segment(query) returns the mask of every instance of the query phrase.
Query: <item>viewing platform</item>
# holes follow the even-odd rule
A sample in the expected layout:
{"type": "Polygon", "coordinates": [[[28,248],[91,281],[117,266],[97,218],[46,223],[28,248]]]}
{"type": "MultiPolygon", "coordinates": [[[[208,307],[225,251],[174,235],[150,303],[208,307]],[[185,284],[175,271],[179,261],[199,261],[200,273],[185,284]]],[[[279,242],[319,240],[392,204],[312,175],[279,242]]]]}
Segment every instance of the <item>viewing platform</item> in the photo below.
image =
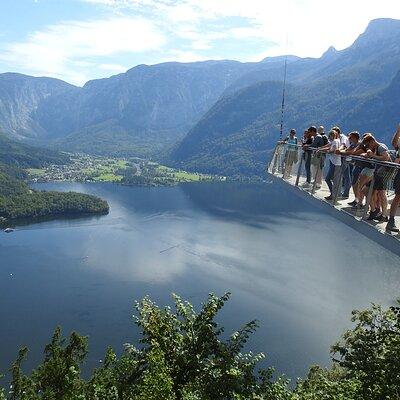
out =
{"type": "MultiPolygon", "coordinates": [[[[342,156],[342,166],[335,175],[332,200],[325,200],[331,193],[325,179],[327,167],[325,160],[326,154],[317,153],[313,150],[309,150],[310,157],[318,157],[318,161],[311,164],[312,177],[311,184],[307,185],[305,166],[306,155],[300,146],[296,146],[296,155],[288,154],[288,150],[293,152],[293,146],[285,143],[278,143],[268,166],[267,171],[274,181],[281,184],[303,198],[312,202],[316,206],[382,246],[386,249],[400,256],[400,234],[386,231],[387,222],[382,222],[374,220],[368,220],[368,210],[373,193],[374,177],[373,177],[364,201],[364,207],[354,207],[348,204],[356,200],[352,188],[348,198],[343,198],[341,194],[343,186],[343,170],[346,165],[353,165],[361,157],[347,156],[342,156]],[[322,180],[316,178],[322,174],[322,180]]],[[[375,165],[375,171],[381,166],[394,169],[392,176],[400,169],[400,164],[379,162],[372,160],[368,160],[375,165]]],[[[389,210],[394,196],[393,183],[393,178],[386,189],[389,210]]],[[[397,226],[400,226],[400,207],[396,213],[397,226]]]]}

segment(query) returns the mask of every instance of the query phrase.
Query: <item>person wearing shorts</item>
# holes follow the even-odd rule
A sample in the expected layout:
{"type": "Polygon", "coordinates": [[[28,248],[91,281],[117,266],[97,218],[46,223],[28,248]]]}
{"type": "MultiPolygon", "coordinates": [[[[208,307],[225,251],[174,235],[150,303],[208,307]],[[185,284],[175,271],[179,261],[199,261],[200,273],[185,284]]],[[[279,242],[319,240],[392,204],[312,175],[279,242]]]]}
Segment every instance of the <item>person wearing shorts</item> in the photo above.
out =
{"type": "MultiPolygon", "coordinates": [[[[386,226],[386,231],[391,232],[398,233],[400,230],[395,223],[395,218],[398,208],[400,204],[400,169],[398,169],[394,181],[394,186],[395,196],[393,200],[391,205],[389,218],[388,222],[386,226]]],[[[396,157],[395,163],[400,164],[400,124],[399,124],[396,132],[393,137],[392,142],[393,147],[397,150],[396,157]]]]}
{"type": "MultiPolygon", "coordinates": [[[[360,171],[358,179],[356,183],[357,186],[355,191],[356,199],[355,204],[351,204],[355,207],[363,207],[363,200],[365,196],[364,189],[372,179],[374,172],[374,165],[366,160],[365,161],[357,160],[356,163],[356,167],[358,167],[360,171]]],[[[358,147],[354,152],[354,155],[357,155],[365,157],[367,153],[367,147],[361,142],[358,147]]],[[[364,134],[363,139],[368,136],[368,134],[364,134]]]]}
{"type": "MultiPolygon", "coordinates": [[[[390,180],[392,171],[390,167],[380,165],[373,174],[375,178],[373,186],[373,192],[370,205],[371,209],[368,220],[388,221],[387,210],[387,206],[386,187],[389,180],[390,180]]],[[[370,134],[363,139],[362,144],[367,148],[367,152],[363,156],[367,158],[385,162],[386,161],[390,161],[390,157],[387,146],[385,144],[377,142],[373,135],[370,134]]]]}
{"type": "Polygon", "coordinates": [[[283,172],[283,179],[287,179],[291,177],[291,173],[293,165],[297,163],[298,159],[298,140],[296,136],[296,129],[291,129],[288,137],[285,138],[284,142],[287,146],[287,150],[285,156],[285,160],[283,172]]]}

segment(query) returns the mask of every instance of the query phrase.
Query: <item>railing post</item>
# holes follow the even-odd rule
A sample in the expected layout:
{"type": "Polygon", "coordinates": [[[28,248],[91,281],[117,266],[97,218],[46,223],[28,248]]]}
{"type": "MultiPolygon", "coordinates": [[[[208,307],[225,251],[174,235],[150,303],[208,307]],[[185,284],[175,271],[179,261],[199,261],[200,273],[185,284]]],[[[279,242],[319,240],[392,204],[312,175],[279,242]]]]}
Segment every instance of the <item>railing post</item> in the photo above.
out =
{"type": "Polygon", "coordinates": [[[376,164],[375,164],[374,168],[374,172],[371,180],[366,200],[366,202],[362,217],[362,220],[365,220],[367,215],[368,211],[371,201],[373,192],[373,188],[375,180],[376,164]]]}
{"type": "Polygon", "coordinates": [[[303,151],[300,151],[300,160],[298,169],[297,174],[295,185],[296,186],[300,185],[299,184],[299,181],[301,173],[303,161],[304,161],[303,156],[303,151]]]}
{"type": "MultiPolygon", "coordinates": [[[[285,179],[286,175],[287,167],[287,153],[286,153],[285,153],[282,158],[282,162],[283,166],[282,171],[282,179],[285,179]]],[[[287,152],[287,148],[286,151],[287,152]]]]}
{"type": "Polygon", "coordinates": [[[333,199],[332,204],[335,205],[337,204],[337,200],[341,191],[342,184],[342,180],[344,169],[344,164],[346,161],[343,162],[343,157],[340,159],[342,160],[341,165],[339,171],[339,173],[337,173],[337,168],[335,168],[334,181],[334,188],[333,199]]]}
{"type": "Polygon", "coordinates": [[[279,144],[277,143],[275,146],[272,156],[272,157],[268,166],[267,170],[268,172],[270,171],[273,175],[275,174],[275,170],[276,158],[277,148],[279,144]]]}
{"type": "Polygon", "coordinates": [[[276,171],[278,170],[279,173],[279,168],[281,149],[281,143],[278,142],[275,149],[274,154],[274,161],[272,170],[272,174],[275,175],[276,171]]]}

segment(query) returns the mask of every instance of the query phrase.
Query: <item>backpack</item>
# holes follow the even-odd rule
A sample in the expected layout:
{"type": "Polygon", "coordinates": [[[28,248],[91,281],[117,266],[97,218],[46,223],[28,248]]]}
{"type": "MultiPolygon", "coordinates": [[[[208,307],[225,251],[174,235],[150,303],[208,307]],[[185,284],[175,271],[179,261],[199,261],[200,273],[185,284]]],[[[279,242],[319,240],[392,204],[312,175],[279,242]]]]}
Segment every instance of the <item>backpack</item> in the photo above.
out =
{"type": "Polygon", "coordinates": [[[324,134],[322,135],[321,135],[323,139],[324,146],[328,144],[328,137],[324,134]]]}

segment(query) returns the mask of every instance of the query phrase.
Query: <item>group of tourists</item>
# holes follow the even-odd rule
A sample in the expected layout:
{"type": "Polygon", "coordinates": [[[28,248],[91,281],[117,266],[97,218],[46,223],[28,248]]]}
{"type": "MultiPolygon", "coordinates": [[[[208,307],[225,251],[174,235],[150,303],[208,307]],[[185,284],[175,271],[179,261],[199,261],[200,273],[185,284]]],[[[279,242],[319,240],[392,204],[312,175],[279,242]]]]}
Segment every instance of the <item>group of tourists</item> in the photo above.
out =
{"type": "Polygon", "coordinates": [[[370,133],[361,134],[357,131],[353,131],[346,135],[336,126],[332,127],[326,135],[324,126],[310,126],[303,134],[301,141],[297,137],[295,129],[291,129],[287,138],[283,141],[287,147],[284,158],[283,179],[290,178],[293,165],[299,161],[299,157],[303,157],[306,174],[306,180],[302,186],[316,190],[321,188],[324,170],[325,172],[325,181],[330,191],[329,195],[325,198],[328,202],[334,199],[343,200],[349,199],[350,192],[352,188],[355,199],[347,204],[356,209],[366,208],[365,199],[370,195],[368,221],[388,222],[385,230],[396,233],[400,231],[395,222],[395,218],[400,202],[400,169],[387,163],[400,164],[400,123],[392,139],[393,150],[389,150],[388,146],[380,142],[370,133]],[[390,188],[394,189],[395,194],[389,210],[387,192],[390,188]]]}

